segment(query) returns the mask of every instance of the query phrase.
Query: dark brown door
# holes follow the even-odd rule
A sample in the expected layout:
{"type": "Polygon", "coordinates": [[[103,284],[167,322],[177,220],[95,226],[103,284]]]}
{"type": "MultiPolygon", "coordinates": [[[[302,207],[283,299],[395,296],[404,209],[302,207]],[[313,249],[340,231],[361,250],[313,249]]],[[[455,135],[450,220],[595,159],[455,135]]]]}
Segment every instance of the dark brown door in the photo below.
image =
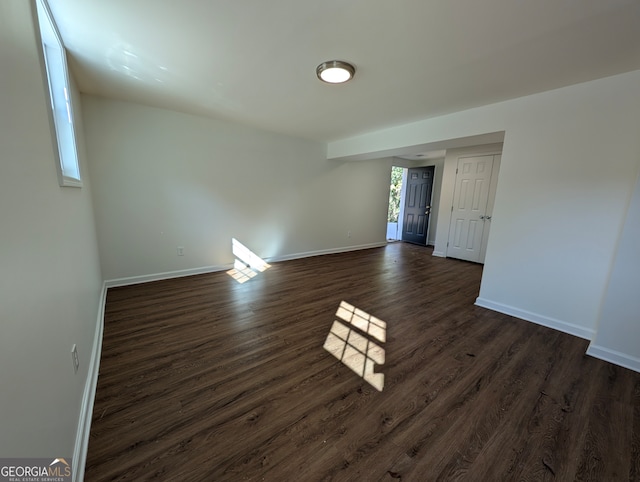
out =
{"type": "Polygon", "coordinates": [[[402,240],[417,244],[426,245],[430,214],[431,212],[431,199],[435,166],[428,167],[412,168],[408,169],[403,221],[402,236],[402,240]]]}

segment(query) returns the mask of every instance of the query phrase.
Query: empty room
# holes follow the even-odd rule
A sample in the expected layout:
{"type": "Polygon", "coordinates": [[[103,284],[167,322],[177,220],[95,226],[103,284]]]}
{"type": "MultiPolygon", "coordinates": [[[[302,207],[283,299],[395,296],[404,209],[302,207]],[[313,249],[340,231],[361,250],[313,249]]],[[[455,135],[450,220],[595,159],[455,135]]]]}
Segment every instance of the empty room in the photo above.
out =
{"type": "Polygon", "coordinates": [[[435,2],[184,1],[4,0],[0,5],[0,327],[0,480],[53,477],[63,480],[269,480],[420,481],[437,480],[640,480],[640,5],[636,0],[435,2]]]}

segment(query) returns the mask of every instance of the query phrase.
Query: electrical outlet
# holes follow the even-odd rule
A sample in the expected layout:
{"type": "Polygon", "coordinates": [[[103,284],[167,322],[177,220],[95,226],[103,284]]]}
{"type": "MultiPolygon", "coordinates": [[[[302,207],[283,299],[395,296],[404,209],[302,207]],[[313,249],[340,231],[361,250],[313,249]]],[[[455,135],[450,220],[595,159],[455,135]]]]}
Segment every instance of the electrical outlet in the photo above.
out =
{"type": "Polygon", "coordinates": [[[351,238],[351,233],[350,229],[347,233],[347,237],[350,238],[351,238]]]}
{"type": "Polygon", "coordinates": [[[184,256],[184,247],[182,246],[178,246],[177,249],[177,255],[180,256],[184,256]]]}
{"type": "Polygon", "coordinates": [[[77,373],[79,366],[79,360],[78,355],[77,348],[76,344],[74,344],[71,351],[72,356],[72,360],[74,368],[74,373],[77,373]]]}

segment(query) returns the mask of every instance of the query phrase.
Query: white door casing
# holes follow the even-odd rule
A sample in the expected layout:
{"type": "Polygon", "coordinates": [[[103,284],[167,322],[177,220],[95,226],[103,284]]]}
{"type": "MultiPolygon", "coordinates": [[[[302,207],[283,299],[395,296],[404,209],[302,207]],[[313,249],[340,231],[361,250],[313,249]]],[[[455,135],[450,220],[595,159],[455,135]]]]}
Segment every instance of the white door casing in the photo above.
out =
{"type": "Polygon", "coordinates": [[[486,156],[460,157],[458,162],[447,250],[446,256],[476,262],[483,262],[491,216],[488,209],[494,160],[493,154],[486,156]]]}

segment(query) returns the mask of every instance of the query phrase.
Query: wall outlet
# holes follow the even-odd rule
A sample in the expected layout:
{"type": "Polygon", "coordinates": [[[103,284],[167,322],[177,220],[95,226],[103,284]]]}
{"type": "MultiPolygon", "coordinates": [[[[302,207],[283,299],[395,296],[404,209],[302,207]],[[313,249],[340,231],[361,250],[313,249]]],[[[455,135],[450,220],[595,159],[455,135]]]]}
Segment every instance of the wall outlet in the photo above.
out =
{"type": "Polygon", "coordinates": [[[77,373],[79,366],[79,360],[78,355],[77,348],[76,344],[73,344],[71,352],[72,356],[72,360],[74,369],[74,373],[77,373]]]}
{"type": "Polygon", "coordinates": [[[184,256],[184,247],[182,246],[178,246],[177,249],[177,255],[180,256],[184,256]]]}
{"type": "Polygon", "coordinates": [[[347,231],[347,237],[350,238],[351,238],[351,231],[349,231],[351,230],[347,231]]]}

